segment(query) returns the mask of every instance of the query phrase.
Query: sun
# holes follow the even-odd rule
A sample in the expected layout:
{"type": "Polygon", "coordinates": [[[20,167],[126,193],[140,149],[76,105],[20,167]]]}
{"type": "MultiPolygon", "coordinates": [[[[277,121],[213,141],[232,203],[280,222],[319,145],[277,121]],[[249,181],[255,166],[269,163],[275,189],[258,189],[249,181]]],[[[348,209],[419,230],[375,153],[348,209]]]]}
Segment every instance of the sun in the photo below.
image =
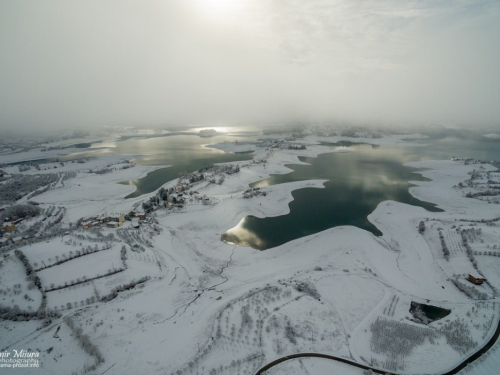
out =
{"type": "Polygon", "coordinates": [[[204,13],[208,15],[215,16],[220,16],[229,15],[233,13],[237,12],[241,4],[241,0],[197,0],[197,2],[204,13]]]}
{"type": "Polygon", "coordinates": [[[226,8],[234,6],[239,2],[236,0],[204,0],[207,4],[208,6],[216,8],[226,8]]]}

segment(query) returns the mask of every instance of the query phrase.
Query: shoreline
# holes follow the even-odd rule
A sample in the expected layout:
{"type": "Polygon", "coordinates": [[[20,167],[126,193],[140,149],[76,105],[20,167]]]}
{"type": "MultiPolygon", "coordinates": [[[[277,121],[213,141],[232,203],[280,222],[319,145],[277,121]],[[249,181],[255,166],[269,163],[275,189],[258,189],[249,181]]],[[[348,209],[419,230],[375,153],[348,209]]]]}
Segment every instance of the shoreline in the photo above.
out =
{"type": "MultiPolygon", "coordinates": [[[[486,285],[487,301],[472,300],[459,291],[451,280],[456,272],[475,273],[472,263],[454,247],[450,259],[444,259],[437,234],[440,227],[452,248],[457,235],[453,226],[493,217],[494,205],[465,197],[463,191],[454,187],[479,165],[465,165],[460,161],[430,161],[406,164],[410,166],[429,169],[416,171],[431,181],[411,181],[410,194],[416,198],[435,203],[446,211],[433,212],[393,201],[382,201],[367,218],[384,234],[379,238],[357,227],[339,226],[262,251],[221,243],[220,234],[237,224],[243,213],[260,217],[282,215],[289,209],[293,191],[304,187],[322,188],[325,180],[310,180],[270,186],[268,196],[245,199],[239,197],[249,184],[277,173],[290,173],[289,164],[304,164],[298,156],[316,157],[325,152],[335,152],[322,146],[308,146],[307,150],[282,150],[269,154],[263,149],[256,152],[255,159],[267,158],[268,163],[241,167],[239,173],[227,176],[222,185],[200,183],[194,188],[213,199],[214,205],[195,205],[173,213],[160,209],[138,231],[144,252],[135,252],[126,244],[128,269],[116,275],[99,279],[95,286],[101,295],[111,288],[147,276],[152,278],[141,289],[126,291],[108,303],[98,303],[94,309],[84,307],[79,318],[75,310],[66,310],[100,348],[107,363],[117,364],[107,370],[110,375],[144,370],[145,362],[149,371],[194,373],[223,365],[223,374],[238,373],[252,374],[261,362],[268,363],[285,353],[300,352],[326,352],[370,366],[366,357],[382,361],[387,355],[371,351],[369,344],[375,334],[371,328],[380,318],[389,328],[393,321],[409,327],[425,327],[409,320],[407,306],[413,301],[451,308],[450,321],[467,318],[472,310],[481,312],[476,319],[484,325],[500,315],[491,290],[486,285]],[[240,311],[246,311],[254,325],[243,334],[231,331],[231,325],[244,325],[240,311]],[[105,330],[85,328],[88,319],[113,325],[105,330]],[[286,337],[283,324],[271,325],[275,318],[277,322],[289,322],[294,332],[293,340],[286,337]],[[123,357],[122,349],[132,350],[141,357],[141,361],[123,357]],[[242,367],[231,367],[218,353],[239,361],[242,367]],[[422,219],[428,229],[420,235],[416,228],[422,219]],[[260,362],[244,359],[258,352],[260,362]],[[297,284],[313,285],[305,289],[297,284]]],[[[35,199],[45,205],[61,205],[67,208],[66,222],[100,212],[126,212],[155,194],[124,200],[118,180],[137,179],[151,171],[143,165],[121,170],[120,158],[99,159],[91,164],[94,170],[110,164],[118,170],[102,175],[80,174],[59,188],[40,195],[35,199]]],[[[461,354],[445,343],[444,332],[435,345],[428,341],[415,346],[405,360],[405,373],[422,372],[439,373],[452,363],[458,363],[491,335],[493,327],[475,329],[475,322],[467,320],[464,324],[468,333],[478,345],[461,354]]],[[[106,273],[115,258],[118,264],[122,240],[115,229],[103,229],[104,235],[113,234],[118,244],[105,252],[75,259],[40,273],[43,285],[68,279],[76,272],[78,264],[93,264],[97,272],[106,273]]],[[[53,241],[38,249],[27,247],[23,250],[32,259],[44,260],[44,253],[62,254],[64,243],[60,240],[53,241]]],[[[52,337],[42,333],[38,336],[27,336],[16,344],[43,347],[42,339],[54,346],[57,353],[68,353],[52,337]]],[[[63,290],[49,294],[49,306],[57,305],[71,294],[63,290]]],[[[495,228],[480,224],[486,241],[496,238],[495,228]]],[[[485,271],[494,286],[500,263],[485,271]]],[[[6,337],[8,347],[19,340],[16,329],[6,337]]],[[[449,323],[437,321],[429,324],[437,333],[449,323]]],[[[83,285],[77,292],[82,295],[93,295],[92,287],[83,285]]],[[[46,360],[47,368],[40,373],[57,372],[55,365],[46,360]]],[[[67,163],[62,171],[71,171],[72,163],[67,163]]],[[[493,168],[483,164],[484,174],[493,168]]],[[[175,181],[169,181],[164,187],[174,186],[175,181]]],[[[91,232],[74,232],[88,237],[91,232]]],[[[148,166],[154,170],[166,166],[148,166]]],[[[483,245],[472,243],[474,249],[483,245]]]]}

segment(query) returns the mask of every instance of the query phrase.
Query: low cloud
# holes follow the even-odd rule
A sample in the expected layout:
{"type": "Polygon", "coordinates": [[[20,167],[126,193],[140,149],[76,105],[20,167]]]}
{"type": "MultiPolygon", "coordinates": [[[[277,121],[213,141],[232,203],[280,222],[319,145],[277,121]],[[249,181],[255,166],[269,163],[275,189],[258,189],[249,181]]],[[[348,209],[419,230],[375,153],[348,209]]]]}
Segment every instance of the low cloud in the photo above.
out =
{"type": "Polygon", "coordinates": [[[500,126],[500,48],[496,37],[500,34],[500,5],[495,1],[353,1],[293,0],[287,1],[241,0],[143,1],[15,1],[0,0],[0,122],[0,129],[54,129],[66,127],[99,127],[108,125],[163,126],[170,124],[236,124],[256,122],[305,121],[344,121],[365,123],[440,124],[470,126],[500,126]]]}

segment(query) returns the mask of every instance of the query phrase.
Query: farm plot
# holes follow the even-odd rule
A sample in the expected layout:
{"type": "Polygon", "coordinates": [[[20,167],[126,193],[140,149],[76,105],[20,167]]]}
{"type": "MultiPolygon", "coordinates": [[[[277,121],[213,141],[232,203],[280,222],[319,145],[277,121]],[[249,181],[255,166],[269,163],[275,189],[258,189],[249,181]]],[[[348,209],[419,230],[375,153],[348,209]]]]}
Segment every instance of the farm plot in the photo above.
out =
{"type": "Polygon", "coordinates": [[[17,305],[20,310],[36,311],[40,306],[42,297],[40,292],[32,282],[26,280],[26,272],[24,267],[20,260],[11,253],[10,256],[4,257],[0,264],[0,306],[8,307],[7,306],[13,307],[17,305]]]}
{"type": "Polygon", "coordinates": [[[58,311],[81,307],[98,301],[98,297],[96,294],[94,286],[91,281],[87,283],[81,284],[47,293],[47,306],[52,309],[58,311]]]}
{"type": "Polygon", "coordinates": [[[455,229],[450,229],[448,228],[442,231],[445,241],[450,252],[450,256],[466,256],[466,251],[461,243],[462,239],[455,229]]]}
{"type": "Polygon", "coordinates": [[[200,350],[185,368],[177,370],[184,374],[209,373],[225,374],[252,373],[265,362],[287,354],[304,351],[333,352],[341,356],[348,356],[347,335],[338,314],[332,310],[329,304],[321,301],[321,295],[312,283],[308,280],[303,281],[293,278],[279,281],[277,285],[269,285],[259,290],[252,291],[230,302],[217,314],[211,339],[206,343],[200,345],[200,350]],[[232,358],[229,363],[224,358],[232,358]]]}
{"type": "Polygon", "coordinates": [[[373,317],[365,326],[369,329],[359,330],[355,340],[359,343],[356,354],[367,364],[393,372],[416,372],[433,373],[447,371],[446,363],[456,363],[476,350],[480,344],[489,339],[496,327],[494,323],[498,315],[498,307],[492,302],[479,302],[468,304],[457,303],[440,306],[451,310],[451,314],[443,319],[432,322],[428,325],[412,323],[404,319],[396,319],[385,316],[373,317]],[[446,362],[441,361],[443,357],[454,359],[446,362]],[[362,343],[369,343],[369,345],[362,345],[362,343]]]}
{"type": "Polygon", "coordinates": [[[495,225],[486,226],[488,225],[480,225],[481,232],[476,231],[476,236],[473,240],[469,240],[469,244],[474,252],[474,255],[479,255],[500,256],[500,228],[495,225]]]}
{"type": "Polygon", "coordinates": [[[213,338],[206,343],[200,344],[200,350],[184,369],[177,369],[181,374],[209,373],[213,370],[218,374],[254,373],[265,360],[262,345],[268,340],[262,336],[266,334],[265,329],[267,320],[274,312],[279,310],[283,305],[293,302],[295,297],[300,297],[299,293],[289,286],[268,286],[262,289],[250,292],[230,302],[217,315],[213,329],[213,338]],[[225,358],[231,358],[230,363],[225,358]]]}
{"type": "Polygon", "coordinates": [[[76,282],[101,276],[110,273],[123,267],[120,257],[120,252],[117,245],[108,250],[98,252],[90,254],[77,258],[56,266],[39,271],[38,274],[46,290],[72,284],[76,282]]]}
{"type": "Polygon", "coordinates": [[[158,273],[158,267],[154,264],[141,262],[138,264],[134,264],[134,262],[128,262],[129,268],[124,271],[102,278],[94,280],[93,284],[98,295],[101,297],[105,296],[111,293],[113,289],[148,276],[152,276],[158,273]]]}
{"type": "Polygon", "coordinates": [[[349,356],[348,345],[348,335],[338,314],[328,303],[312,299],[309,295],[285,305],[277,311],[272,313],[270,318],[266,321],[265,332],[266,354],[269,359],[292,353],[303,352],[314,352],[329,353],[343,357],[349,356]]]}
{"type": "Polygon", "coordinates": [[[385,315],[389,317],[394,317],[396,309],[397,308],[400,301],[400,297],[397,295],[393,295],[390,301],[390,304],[384,308],[383,313],[385,315]]]}
{"type": "Polygon", "coordinates": [[[44,242],[39,242],[30,246],[24,246],[22,250],[28,258],[33,267],[36,269],[44,268],[75,257],[81,254],[92,253],[109,247],[110,245],[102,242],[98,243],[85,240],[75,240],[69,239],[64,241],[60,238],[55,238],[44,242]]]}
{"type": "Polygon", "coordinates": [[[495,286],[500,284],[500,257],[480,256],[476,256],[476,260],[479,268],[484,276],[489,282],[491,284],[495,286]]]}
{"type": "MultiPolygon", "coordinates": [[[[123,271],[83,283],[48,292],[48,307],[58,311],[67,310],[74,308],[80,308],[99,301],[104,297],[108,296],[114,289],[140,279],[146,276],[152,276],[159,272],[156,263],[140,261],[140,262],[128,260],[129,268],[123,271]]],[[[65,266],[61,265],[49,269],[54,269],[65,266]]],[[[71,261],[65,264],[69,265],[71,261]]],[[[92,256],[98,255],[94,253],[92,256]]],[[[52,287],[49,284],[48,288],[52,287]]]]}

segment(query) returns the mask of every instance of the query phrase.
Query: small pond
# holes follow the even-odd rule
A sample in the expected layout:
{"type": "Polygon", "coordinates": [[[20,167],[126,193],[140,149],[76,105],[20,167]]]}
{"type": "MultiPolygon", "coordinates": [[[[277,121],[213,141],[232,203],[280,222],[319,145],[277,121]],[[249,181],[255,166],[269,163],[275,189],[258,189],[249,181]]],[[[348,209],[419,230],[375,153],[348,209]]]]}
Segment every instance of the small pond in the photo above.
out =
{"type": "Polygon", "coordinates": [[[412,301],[409,312],[413,315],[414,319],[425,324],[431,323],[431,322],[439,320],[445,317],[451,313],[451,310],[431,305],[429,305],[412,301]]]}

